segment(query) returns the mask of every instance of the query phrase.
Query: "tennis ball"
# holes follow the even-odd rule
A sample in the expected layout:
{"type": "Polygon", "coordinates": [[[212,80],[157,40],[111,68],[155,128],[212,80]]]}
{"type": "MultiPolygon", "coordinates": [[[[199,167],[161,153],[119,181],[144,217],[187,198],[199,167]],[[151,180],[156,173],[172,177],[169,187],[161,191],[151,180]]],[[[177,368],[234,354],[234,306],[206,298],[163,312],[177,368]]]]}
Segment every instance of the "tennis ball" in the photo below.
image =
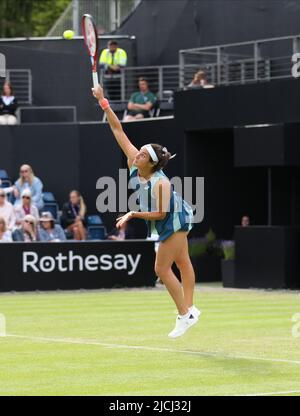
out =
{"type": "Polygon", "coordinates": [[[69,40],[71,40],[74,36],[75,34],[73,30],[67,30],[65,31],[64,31],[63,35],[64,39],[69,40]]]}

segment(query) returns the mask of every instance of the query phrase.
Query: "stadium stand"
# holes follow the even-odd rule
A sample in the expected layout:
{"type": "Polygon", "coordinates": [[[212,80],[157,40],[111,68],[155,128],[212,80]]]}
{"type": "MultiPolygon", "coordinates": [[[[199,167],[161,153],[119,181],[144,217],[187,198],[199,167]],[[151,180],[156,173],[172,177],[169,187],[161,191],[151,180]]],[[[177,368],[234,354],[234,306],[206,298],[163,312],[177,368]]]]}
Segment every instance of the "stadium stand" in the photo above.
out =
{"type": "Polygon", "coordinates": [[[107,235],[107,230],[100,216],[98,215],[90,215],[88,216],[87,217],[87,223],[88,239],[91,240],[102,240],[106,239],[107,235]]]}
{"type": "Polygon", "coordinates": [[[43,192],[43,198],[44,204],[43,211],[51,213],[53,217],[56,222],[59,222],[59,206],[57,201],[52,192],[43,192]]]}

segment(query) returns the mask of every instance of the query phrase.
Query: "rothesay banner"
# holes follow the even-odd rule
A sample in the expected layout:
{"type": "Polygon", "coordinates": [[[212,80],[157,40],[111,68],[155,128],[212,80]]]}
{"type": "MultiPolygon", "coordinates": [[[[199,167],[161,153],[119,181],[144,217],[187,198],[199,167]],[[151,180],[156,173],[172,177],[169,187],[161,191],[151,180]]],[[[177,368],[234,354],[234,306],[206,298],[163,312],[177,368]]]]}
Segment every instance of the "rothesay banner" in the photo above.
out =
{"type": "Polygon", "coordinates": [[[142,240],[131,240],[118,242],[114,241],[87,242],[43,243],[4,243],[0,245],[0,262],[1,266],[0,279],[0,291],[13,291],[70,289],[89,289],[123,287],[130,287],[153,286],[155,282],[154,263],[154,242],[142,240]]]}

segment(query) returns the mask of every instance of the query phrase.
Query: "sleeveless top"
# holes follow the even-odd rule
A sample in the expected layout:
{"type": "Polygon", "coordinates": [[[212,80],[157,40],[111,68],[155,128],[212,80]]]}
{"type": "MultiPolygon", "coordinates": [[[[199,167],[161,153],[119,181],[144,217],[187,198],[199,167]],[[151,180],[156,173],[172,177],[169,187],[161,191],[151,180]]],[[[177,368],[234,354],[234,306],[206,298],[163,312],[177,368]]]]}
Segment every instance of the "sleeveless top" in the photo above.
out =
{"type": "MultiPolygon", "coordinates": [[[[160,220],[147,221],[148,231],[148,237],[156,233],[159,237],[159,241],[164,241],[173,234],[178,231],[185,231],[189,232],[193,226],[193,210],[185,200],[176,192],[174,190],[172,185],[169,208],[164,219],[160,220]]],[[[152,212],[157,211],[156,199],[153,190],[157,182],[162,179],[168,179],[162,170],[156,171],[148,181],[142,182],[138,175],[138,169],[135,167],[130,167],[130,188],[136,192],[138,204],[141,212],[152,212]]]]}

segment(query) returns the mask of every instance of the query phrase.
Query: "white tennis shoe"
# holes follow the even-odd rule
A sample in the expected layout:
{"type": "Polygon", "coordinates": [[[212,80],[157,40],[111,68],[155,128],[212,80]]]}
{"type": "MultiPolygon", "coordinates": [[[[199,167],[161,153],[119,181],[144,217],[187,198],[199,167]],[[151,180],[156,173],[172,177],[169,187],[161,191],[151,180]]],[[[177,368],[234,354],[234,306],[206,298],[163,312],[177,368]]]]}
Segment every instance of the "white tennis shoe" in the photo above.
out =
{"type": "Polygon", "coordinates": [[[189,308],[189,312],[191,312],[193,314],[199,319],[200,315],[201,315],[201,311],[195,306],[193,304],[193,306],[189,308]]]}
{"type": "Polygon", "coordinates": [[[176,338],[181,336],[190,328],[198,322],[198,317],[200,314],[197,317],[196,314],[191,311],[189,311],[187,315],[188,316],[183,317],[179,315],[178,315],[176,319],[175,328],[168,335],[169,338],[176,338]]]}

